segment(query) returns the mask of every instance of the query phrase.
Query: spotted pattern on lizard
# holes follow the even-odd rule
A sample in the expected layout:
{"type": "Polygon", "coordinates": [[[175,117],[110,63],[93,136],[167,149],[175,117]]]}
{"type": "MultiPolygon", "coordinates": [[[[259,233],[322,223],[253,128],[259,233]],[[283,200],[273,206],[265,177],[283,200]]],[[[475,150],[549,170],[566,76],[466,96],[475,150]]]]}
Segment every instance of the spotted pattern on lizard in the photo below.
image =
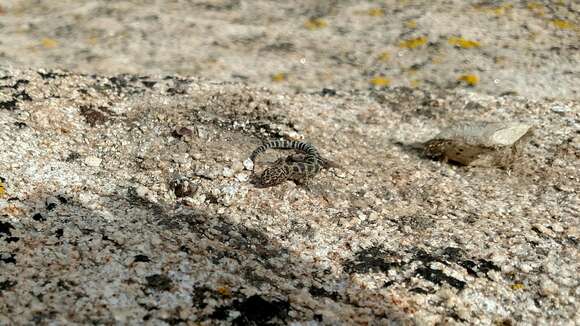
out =
{"type": "Polygon", "coordinates": [[[264,187],[271,187],[282,183],[288,180],[292,180],[300,184],[315,176],[322,168],[337,167],[337,165],[321,157],[316,148],[312,145],[304,142],[281,140],[268,142],[255,149],[249,157],[253,162],[257,156],[268,149],[292,149],[305,153],[302,155],[290,155],[285,158],[280,158],[267,168],[258,176],[256,181],[259,186],[264,187]]]}

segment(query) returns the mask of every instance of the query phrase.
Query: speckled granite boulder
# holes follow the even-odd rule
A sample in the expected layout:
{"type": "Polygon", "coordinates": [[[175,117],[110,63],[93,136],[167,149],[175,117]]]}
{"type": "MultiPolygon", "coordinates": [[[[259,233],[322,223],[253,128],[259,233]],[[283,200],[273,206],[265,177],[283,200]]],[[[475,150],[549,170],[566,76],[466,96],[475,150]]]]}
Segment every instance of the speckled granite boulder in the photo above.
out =
{"type": "MultiPolygon", "coordinates": [[[[425,91],[401,89],[319,95],[277,93],[236,84],[210,83],[183,77],[77,75],[64,71],[4,69],[0,74],[0,324],[94,323],[99,324],[145,323],[156,324],[385,324],[392,322],[407,324],[463,323],[468,324],[572,324],[579,321],[578,246],[580,105],[578,101],[530,100],[451,92],[430,93],[425,91]],[[526,121],[539,127],[523,149],[521,158],[510,170],[456,166],[429,159],[405,144],[426,141],[452,122],[482,118],[491,121],[526,121]],[[280,137],[305,139],[316,145],[323,155],[339,162],[343,170],[326,170],[316,176],[307,190],[290,182],[271,188],[254,188],[242,163],[261,141],[280,137]]],[[[282,154],[271,151],[255,164],[266,165],[282,154]]]]}

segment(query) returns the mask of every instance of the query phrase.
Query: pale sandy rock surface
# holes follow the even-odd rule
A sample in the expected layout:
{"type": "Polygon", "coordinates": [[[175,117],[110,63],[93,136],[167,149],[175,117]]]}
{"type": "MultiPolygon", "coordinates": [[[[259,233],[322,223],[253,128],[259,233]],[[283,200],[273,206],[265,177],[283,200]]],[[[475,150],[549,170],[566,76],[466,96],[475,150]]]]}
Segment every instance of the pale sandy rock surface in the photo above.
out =
{"type": "Polygon", "coordinates": [[[469,76],[477,79],[477,91],[495,95],[516,93],[528,97],[578,98],[579,94],[580,74],[580,3],[576,1],[392,1],[338,1],[332,0],[268,1],[214,0],[208,1],[157,0],[152,1],[3,0],[0,7],[0,62],[22,66],[43,68],[56,67],[88,73],[180,74],[202,76],[212,80],[227,80],[297,91],[318,91],[323,87],[346,89],[366,88],[370,82],[427,89],[465,87],[465,82],[458,82],[458,78],[469,76]]]}
{"type": "MultiPolygon", "coordinates": [[[[499,325],[580,323],[579,251],[580,111],[577,83],[578,9],[576,3],[498,3],[473,6],[453,1],[430,7],[409,2],[389,2],[375,11],[377,4],[326,2],[315,7],[306,2],[286,6],[273,2],[150,2],[138,6],[134,2],[8,1],[0,4],[0,325],[39,324],[138,324],[167,325],[260,324],[470,324],[499,325]],[[533,123],[534,131],[511,168],[462,167],[429,159],[414,146],[460,121],[476,121],[533,123]],[[343,168],[321,171],[306,188],[288,182],[273,188],[255,188],[250,182],[248,154],[263,141],[282,138],[307,140],[343,168]],[[435,51],[444,53],[448,63],[419,65],[413,75],[422,80],[421,86],[406,82],[406,63],[425,62],[435,51]],[[405,50],[399,58],[399,40],[426,34],[433,44],[405,50]],[[449,34],[482,41],[480,48],[458,49],[448,45],[449,34]],[[457,75],[475,69],[481,81],[470,90],[455,84],[457,75]],[[509,60],[499,71],[508,84],[493,84],[492,52],[509,60]],[[418,88],[367,87],[369,79],[388,71],[392,84],[418,88]],[[374,58],[384,50],[393,55],[377,69],[353,63],[374,58]],[[324,17],[327,27],[310,30],[303,23],[313,17],[324,17]],[[508,46],[494,44],[493,40],[507,40],[506,32],[519,36],[508,46]],[[469,50],[477,59],[468,64],[457,59],[469,50]],[[270,76],[285,71],[287,78],[275,83],[270,76]],[[341,50],[352,61],[332,61],[341,50]],[[572,27],[552,22],[557,19],[570,23],[572,27]],[[435,16],[449,24],[434,24],[435,16]],[[498,95],[514,91],[522,96],[498,95]],[[532,29],[538,38],[527,39],[532,29]]],[[[254,162],[257,172],[286,153],[271,150],[254,162]]]]}

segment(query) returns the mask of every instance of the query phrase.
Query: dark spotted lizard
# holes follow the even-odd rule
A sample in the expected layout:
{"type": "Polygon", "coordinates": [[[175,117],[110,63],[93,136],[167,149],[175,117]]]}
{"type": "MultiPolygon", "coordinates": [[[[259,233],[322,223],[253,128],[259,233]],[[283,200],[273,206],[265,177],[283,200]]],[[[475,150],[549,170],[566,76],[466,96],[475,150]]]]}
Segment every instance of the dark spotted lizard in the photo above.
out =
{"type": "Polygon", "coordinates": [[[249,157],[254,162],[257,156],[268,149],[293,149],[305,153],[302,155],[290,155],[285,158],[280,158],[267,168],[256,178],[256,182],[259,186],[266,187],[274,186],[282,183],[287,180],[293,180],[298,184],[302,184],[317,174],[322,168],[339,167],[334,163],[329,161],[321,157],[316,148],[312,145],[304,142],[282,140],[268,142],[255,149],[249,157]]]}

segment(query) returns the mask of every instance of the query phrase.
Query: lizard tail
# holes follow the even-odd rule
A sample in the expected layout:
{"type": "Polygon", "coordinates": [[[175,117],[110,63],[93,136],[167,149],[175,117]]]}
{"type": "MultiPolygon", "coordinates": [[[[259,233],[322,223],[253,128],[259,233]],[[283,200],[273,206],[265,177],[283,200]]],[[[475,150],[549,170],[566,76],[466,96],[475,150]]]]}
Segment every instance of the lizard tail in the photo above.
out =
{"type": "Polygon", "coordinates": [[[267,142],[257,148],[252,153],[250,158],[253,162],[257,156],[268,149],[272,148],[277,149],[294,149],[299,150],[306,153],[306,154],[314,156],[319,157],[319,154],[315,147],[310,144],[303,142],[297,141],[277,140],[275,141],[267,142]]]}

